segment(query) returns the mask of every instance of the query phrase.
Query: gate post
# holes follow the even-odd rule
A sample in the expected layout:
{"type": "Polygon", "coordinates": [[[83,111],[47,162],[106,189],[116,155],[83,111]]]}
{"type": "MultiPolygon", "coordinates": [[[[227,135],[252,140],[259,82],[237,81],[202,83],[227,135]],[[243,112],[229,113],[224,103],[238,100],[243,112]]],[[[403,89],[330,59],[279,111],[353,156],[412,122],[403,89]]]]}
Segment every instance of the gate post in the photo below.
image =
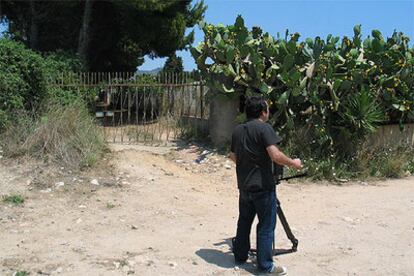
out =
{"type": "Polygon", "coordinates": [[[209,125],[209,132],[211,140],[214,146],[221,147],[228,145],[231,141],[231,137],[234,127],[237,125],[236,118],[238,114],[239,102],[239,96],[236,92],[229,95],[225,95],[214,91],[211,94],[210,108],[209,125]]]}

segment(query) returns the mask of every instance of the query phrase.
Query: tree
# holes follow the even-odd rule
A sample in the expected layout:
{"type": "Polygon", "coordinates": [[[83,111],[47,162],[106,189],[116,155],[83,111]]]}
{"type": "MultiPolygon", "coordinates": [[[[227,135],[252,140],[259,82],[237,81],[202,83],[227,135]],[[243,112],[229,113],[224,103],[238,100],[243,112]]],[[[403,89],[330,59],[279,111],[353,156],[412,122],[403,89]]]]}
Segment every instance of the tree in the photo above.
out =
{"type": "Polygon", "coordinates": [[[206,7],[202,1],[192,5],[192,0],[129,0],[119,1],[115,0],[97,1],[92,0],[52,1],[15,1],[1,0],[0,18],[6,19],[9,25],[9,32],[14,39],[21,41],[31,48],[43,52],[49,52],[59,49],[68,50],[78,54],[88,69],[94,71],[135,71],[138,66],[143,63],[143,56],[160,57],[171,56],[177,50],[185,49],[193,42],[194,32],[185,35],[186,29],[192,27],[203,18],[206,7]]]}
{"type": "Polygon", "coordinates": [[[163,72],[174,73],[181,73],[184,71],[182,58],[177,56],[178,55],[174,54],[167,59],[163,68],[163,72]]]}

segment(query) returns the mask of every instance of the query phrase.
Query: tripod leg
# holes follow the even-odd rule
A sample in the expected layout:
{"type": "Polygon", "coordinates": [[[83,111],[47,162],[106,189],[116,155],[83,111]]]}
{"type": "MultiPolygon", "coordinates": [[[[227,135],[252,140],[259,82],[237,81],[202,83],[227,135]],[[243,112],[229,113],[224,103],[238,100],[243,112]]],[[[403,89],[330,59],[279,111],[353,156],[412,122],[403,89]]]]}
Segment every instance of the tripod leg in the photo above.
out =
{"type": "Polygon", "coordinates": [[[279,218],[283,226],[285,232],[288,238],[292,243],[292,251],[297,251],[298,241],[292,232],[285,216],[281,207],[280,202],[281,201],[277,200],[278,205],[277,216],[279,216],[279,218]]]}

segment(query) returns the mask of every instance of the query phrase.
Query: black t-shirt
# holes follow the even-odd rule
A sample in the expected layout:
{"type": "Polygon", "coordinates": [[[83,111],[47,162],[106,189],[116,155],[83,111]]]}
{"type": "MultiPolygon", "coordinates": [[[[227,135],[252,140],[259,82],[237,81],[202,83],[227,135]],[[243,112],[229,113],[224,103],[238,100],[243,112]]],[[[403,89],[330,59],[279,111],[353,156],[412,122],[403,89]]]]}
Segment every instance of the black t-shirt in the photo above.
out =
{"type": "Polygon", "coordinates": [[[236,169],[238,185],[238,189],[245,190],[245,182],[249,175],[255,167],[259,169],[261,174],[261,183],[264,190],[275,190],[275,182],[272,173],[272,161],[266,149],[269,145],[276,145],[280,143],[282,139],[278,136],[270,125],[257,119],[255,119],[239,125],[234,129],[232,136],[231,151],[236,154],[236,169]]]}

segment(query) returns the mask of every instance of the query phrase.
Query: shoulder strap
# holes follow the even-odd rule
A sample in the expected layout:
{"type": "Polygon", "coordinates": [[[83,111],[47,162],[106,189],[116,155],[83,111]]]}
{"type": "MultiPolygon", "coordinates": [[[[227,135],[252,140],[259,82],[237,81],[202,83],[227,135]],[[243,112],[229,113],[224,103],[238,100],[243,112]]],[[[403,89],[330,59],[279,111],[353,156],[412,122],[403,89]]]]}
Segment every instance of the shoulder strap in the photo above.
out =
{"type": "Polygon", "coordinates": [[[243,131],[244,129],[242,136],[242,142],[243,152],[245,152],[253,162],[256,166],[258,162],[257,158],[259,157],[248,147],[247,141],[248,133],[248,131],[247,125],[245,122],[243,125],[243,131]]]}

